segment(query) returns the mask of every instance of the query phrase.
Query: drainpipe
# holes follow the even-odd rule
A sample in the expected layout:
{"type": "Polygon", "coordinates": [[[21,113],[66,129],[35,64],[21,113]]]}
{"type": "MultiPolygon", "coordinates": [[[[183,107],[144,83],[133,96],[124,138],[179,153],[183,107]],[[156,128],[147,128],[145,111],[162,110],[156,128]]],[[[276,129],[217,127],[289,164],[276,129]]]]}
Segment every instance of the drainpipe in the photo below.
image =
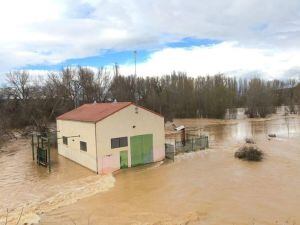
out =
{"type": "Polygon", "coordinates": [[[96,154],[96,167],[97,171],[96,171],[98,175],[98,157],[97,142],[97,135],[96,131],[97,133],[96,128],[96,122],[95,125],[95,140],[96,154]]]}

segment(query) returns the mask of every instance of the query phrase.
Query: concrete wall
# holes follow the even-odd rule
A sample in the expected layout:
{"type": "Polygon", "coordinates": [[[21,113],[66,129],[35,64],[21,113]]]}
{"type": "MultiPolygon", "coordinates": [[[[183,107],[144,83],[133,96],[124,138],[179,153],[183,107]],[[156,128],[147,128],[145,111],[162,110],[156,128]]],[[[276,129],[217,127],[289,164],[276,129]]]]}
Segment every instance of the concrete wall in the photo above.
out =
{"type": "Polygon", "coordinates": [[[147,134],[153,134],[153,155],[154,161],[162,161],[165,157],[165,153],[164,146],[165,142],[164,123],[164,118],[160,116],[150,112],[148,110],[138,107],[138,113],[136,113],[136,106],[132,105],[116,113],[97,123],[97,129],[96,133],[97,137],[98,155],[98,169],[100,173],[108,173],[120,169],[120,151],[128,151],[128,161],[129,168],[131,165],[130,142],[130,137],[133,136],[147,134]],[[127,147],[111,149],[111,138],[125,137],[123,136],[128,136],[128,145],[127,147]]]}
{"type": "Polygon", "coordinates": [[[58,152],[62,155],[96,172],[97,170],[96,159],[95,136],[95,123],[81,122],[75,121],[61,120],[57,120],[57,130],[61,132],[57,133],[58,138],[62,138],[62,136],[75,136],[80,135],[80,137],[68,138],[68,145],[64,145],[62,139],[58,139],[58,152]],[[83,141],[87,143],[87,152],[80,150],[80,141],[83,141]]]}

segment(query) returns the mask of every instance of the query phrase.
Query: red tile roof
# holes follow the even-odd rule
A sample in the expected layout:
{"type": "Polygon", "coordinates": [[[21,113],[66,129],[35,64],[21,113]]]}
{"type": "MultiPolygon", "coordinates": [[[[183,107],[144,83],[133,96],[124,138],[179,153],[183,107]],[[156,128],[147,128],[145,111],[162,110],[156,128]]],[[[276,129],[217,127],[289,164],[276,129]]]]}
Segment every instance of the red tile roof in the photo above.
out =
{"type": "Polygon", "coordinates": [[[97,122],[107,117],[132,104],[134,104],[130,102],[118,102],[114,103],[101,103],[85,104],[73,110],[61,115],[56,119],[58,120],[71,120],[76,121],[93,122],[97,122]]]}
{"type": "MultiPolygon", "coordinates": [[[[57,120],[71,120],[75,121],[92,122],[97,122],[111,115],[132,104],[135,105],[134,103],[130,102],[117,102],[113,103],[99,103],[85,104],[75,109],[68,112],[57,117],[57,120]]],[[[148,109],[141,106],[137,106],[157,115],[163,117],[162,115],[158,113],[148,109]]]]}

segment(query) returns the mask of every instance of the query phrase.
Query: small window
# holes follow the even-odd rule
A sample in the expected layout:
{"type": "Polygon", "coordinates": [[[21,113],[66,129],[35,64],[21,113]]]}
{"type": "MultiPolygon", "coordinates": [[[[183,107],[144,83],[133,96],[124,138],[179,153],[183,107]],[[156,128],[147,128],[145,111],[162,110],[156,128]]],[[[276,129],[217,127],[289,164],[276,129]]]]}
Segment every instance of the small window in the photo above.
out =
{"type": "Polygon", "coordinates": [[[82,141],[80,141],[80,150],[85,151],[87,151],[87,143],[82,141]]]}
{"type": "Polygon", "coordinates": [[[128,144],[127,137],[121,137],[120,139],[119,137],[120,145],[119,143],[120,147],[124,147],[128,146],[128,144]]]}
{"type": "Polygon", "coordinates": [[[111,147],[112,149],[117,148],[124,147],[128,146],[128,138],[126,137],[122,137],[118,138],[112,138],[111,141],[111,147]]]}
{"type": "Polygon", "coordinates": [[[111,148],[113,149],[114,148],[118,148],[119,146],[119,138],[112,138],[111,141],[111,148]]]}
{"type": "Polygon", "coordinates": [[[68,145],[68,138],[64,136],[62,137],[63,141],[63,144],[68,145]]]}

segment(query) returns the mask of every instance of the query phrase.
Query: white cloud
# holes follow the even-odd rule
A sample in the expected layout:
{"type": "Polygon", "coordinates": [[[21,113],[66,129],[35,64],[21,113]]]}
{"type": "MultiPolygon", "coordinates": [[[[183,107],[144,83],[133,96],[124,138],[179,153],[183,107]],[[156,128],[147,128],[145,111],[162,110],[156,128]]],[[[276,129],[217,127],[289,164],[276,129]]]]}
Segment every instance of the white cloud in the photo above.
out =
{"type": "MultiPolygon", "coordinates": [[[[215,39],[227,42],[237,41],[241,46],[235,49],[235,54],[242,54],[250,58],[260,57],[256,61],[248,62],[247,66],[253,68],[257,65],[261,69],[262,60],[270,59],[263,54],[273,54],[277,61],[281,61],[280,56],[287,60],[286,64],[281,63],[282,67],[295,64],[293,60],[300,50],[300,13],[300,0],[294,0],[212,0],[208,1],[200,0],[162,0],[158,1],[144,0],[129,0],[125,2],[120,0],[30,0],[25,1],[19,0],[0,1],[0,72],[5,72],[11,69],[31,64],[51,64],[60,62],[70,58],[80,58],[96,55],[104,49],[114,49],[118,50],[127,49],[153,48],[168,42],[191,36],[197,38],[215,39]]],[[[236,63],[243,63],[239,67],[247,63],[237,61],[230,63],[221,57],[228,55],[228,47],[222,46],[222,50],[227,52],[222,54],[216,45],[211,51],[217,52],[214,63],[221,66],[205,65],[217,72],[219,68],[229,69],[237,67],[236,63]]],[[[176,53],[184,55],[185,50],[175,49],[176,53]]],[[[155,56],[172,50],[165,49],[159,52],[155,56]]],[[[186,62],[186,66],[190,67],[191,62],[186,62]]],[[[177,61],[176,56],[171,56],[177,61]]],[[[213,56],[205,56],[209,59],[213,56]]]]}
{"type": "MultiPolygon", "coordinates": [[[[163,74],[169,74],[173,71],[178,71],[185,72],[190,75],[211,75],[219,73],[223,73],[229,75],[239,76],[248,75],[259,75],[270,78],[288,78],[293,77],[300,78],[300,71],[299,67],[300,57],[300,51],[292,50],[283,51],[279,49],[270,49],[252,48],[240,46],[237,42],[224,42],[219,44],[208,46],[185,48],[166,48],[160,51],[153,53],[147,61],[137,65],[137,74],[145,76],[163,74]]],[[[120,72],[123,74],[134,74],[134,65],[120,65],[120,72]]]]}
{"type": "MultiPolygon", "coordinates": [[[[254,48],[241,46],[238,42],[223,42],[223,43],[207,46],[183,48],[165,48],[150,55],[149,59],[144,62],[137,64],[137,76],[157,76],[170,74],[174,71],[179,72],[185,72],[189,75],[194,77],[199,76],[214,75],[220,73],[230,76],[243,77],[248,77],[257,76],[269,79],[285,79],[292,78],[300,80],[300,52],[295,50],[288,50],[284,51],[280,49],[254,48]]],[[[123,64],[119,66],[121,75],[130,75],[134,74],[134,65],[130,64],[123,64]]],[[[36,70],[27,70],[35,80],[50,73],[48,72],[56,73],[58,71],[36,70]]],[[[111,75],[114,74],[113,65],[109,65],[106,69],[111,75]]],[[[87,67],[96,72],[98,68],[92,67],[87,67]]],[[[76,66],[70,66],[76,69],[76,66]]]]}

